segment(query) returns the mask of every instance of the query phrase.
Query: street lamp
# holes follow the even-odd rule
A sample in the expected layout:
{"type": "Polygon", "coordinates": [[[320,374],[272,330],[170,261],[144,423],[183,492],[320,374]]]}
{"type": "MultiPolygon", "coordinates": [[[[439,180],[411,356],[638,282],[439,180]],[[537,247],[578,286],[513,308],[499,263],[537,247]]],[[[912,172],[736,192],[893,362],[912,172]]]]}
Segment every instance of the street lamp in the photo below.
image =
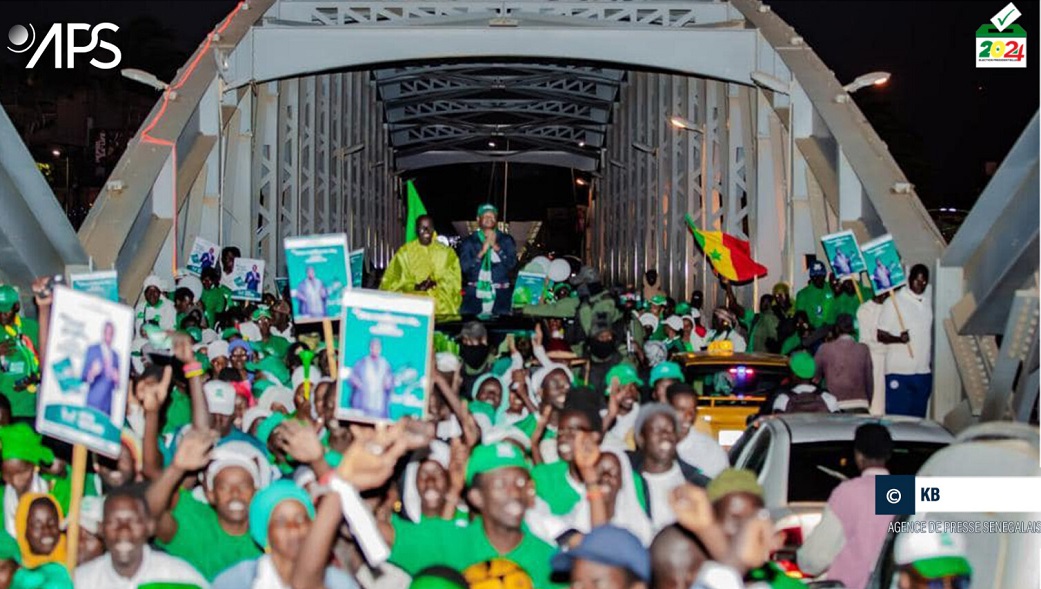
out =
{"type": "Polygon", "coordinates": [[[121,70],[121,75],[124,77],[151,87],[158,90],[167,92],[171,100],[176,100],[176,92],[171,90],[169,84],[158,79],[154,74],[135,68],[127,68],[121,70]]]}
{"type": "Polygon", "coordinates": [[[878,71],[864,74],[858,77],[852,82],[843,86],[843,90],[851,94],[862,88],[873,85],[878,86],[885,85],[889,80],[891,76],[890,72],[878,71]]]}
{"type": "Polygon", "coordinates": [[[794,240],[794,214],[793,210],[794,200],[793,194],[794,190],[794,124],[794,74],[787,82],[770,74],[759,71],[753,71],[750,75],[753,82],[758,86],[789,96],[788,117],[789,142],[786,191],[787,200],[786,223],[786,245],[788,250],[789,264],[789,280],[793,287],[795,286],[795,263],[794,240]]]}

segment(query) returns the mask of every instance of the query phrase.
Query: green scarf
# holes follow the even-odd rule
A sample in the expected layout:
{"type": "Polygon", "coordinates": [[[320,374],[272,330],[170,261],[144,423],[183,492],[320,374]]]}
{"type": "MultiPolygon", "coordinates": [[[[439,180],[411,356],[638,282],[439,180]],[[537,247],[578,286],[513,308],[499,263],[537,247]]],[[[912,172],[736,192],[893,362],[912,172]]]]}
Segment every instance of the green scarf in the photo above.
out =
{"type": "MultiPolygon", "coordinates": [[[[479,300],[486,304],[494,301],[495,297],[494,289],[492,281],[492,253],[493,249],[489,248],[482,258],[481,265],[476,286],[476,295],[479,300]]],[[[482,247],[486,240],[486,236],[483,230],[478,230],[477,234],[482,247]]]]}

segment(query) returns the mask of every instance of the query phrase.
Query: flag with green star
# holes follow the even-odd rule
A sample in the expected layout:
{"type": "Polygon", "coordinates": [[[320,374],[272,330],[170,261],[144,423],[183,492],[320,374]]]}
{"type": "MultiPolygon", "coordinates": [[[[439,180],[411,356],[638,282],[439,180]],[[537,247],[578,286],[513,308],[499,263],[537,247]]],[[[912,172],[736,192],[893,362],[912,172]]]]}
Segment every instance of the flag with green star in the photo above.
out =
{"type": "Polygon", "coordinates": [[[699,246],[717,273],[732,282],[744,282],[767,274],[767,268],[756,262],[751,256],[749,242],[720,231],[705,231],[698,229],[690,215],[686,215],[685,219],[699,246]]]}

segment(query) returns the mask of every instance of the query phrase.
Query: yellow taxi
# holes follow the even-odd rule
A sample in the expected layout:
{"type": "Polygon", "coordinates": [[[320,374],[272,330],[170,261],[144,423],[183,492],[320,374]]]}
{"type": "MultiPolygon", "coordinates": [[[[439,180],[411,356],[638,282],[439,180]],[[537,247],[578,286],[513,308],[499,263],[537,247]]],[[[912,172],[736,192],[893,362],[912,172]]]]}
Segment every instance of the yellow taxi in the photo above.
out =
{"type": "Polygon", "coordinates": [[[713,343],[708,351],[673,354],[672,360],[683,368],[685,379],[699,395],[696,429],[717,439],[721,446],[728,448],[739,438],[746,428],[746,421],[749,416],[756,414],[771,392],[789,375],[788,358],[782,355],[765,353],[735,353],[727,345],[729,341],[713,343]]]}

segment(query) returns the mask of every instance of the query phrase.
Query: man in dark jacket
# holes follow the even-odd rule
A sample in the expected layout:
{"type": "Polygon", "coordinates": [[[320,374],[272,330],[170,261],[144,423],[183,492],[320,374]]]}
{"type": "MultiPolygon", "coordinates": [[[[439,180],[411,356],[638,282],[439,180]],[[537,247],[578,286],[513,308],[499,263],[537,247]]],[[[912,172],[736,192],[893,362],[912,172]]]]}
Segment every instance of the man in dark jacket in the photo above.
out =
{"type": "Polygon", "coordinates": [[[483,204],[478,209],[478,230],[462,241],[459,248],[459,256],[463,280],[464,297],[460,311],[462,315],[504,315],[511,313],[512,301],[512,291],[510,277],[517,264],[517,250],[514,240],[509,235],[498,230],[497,209],[493,204],[483,204]]]}

